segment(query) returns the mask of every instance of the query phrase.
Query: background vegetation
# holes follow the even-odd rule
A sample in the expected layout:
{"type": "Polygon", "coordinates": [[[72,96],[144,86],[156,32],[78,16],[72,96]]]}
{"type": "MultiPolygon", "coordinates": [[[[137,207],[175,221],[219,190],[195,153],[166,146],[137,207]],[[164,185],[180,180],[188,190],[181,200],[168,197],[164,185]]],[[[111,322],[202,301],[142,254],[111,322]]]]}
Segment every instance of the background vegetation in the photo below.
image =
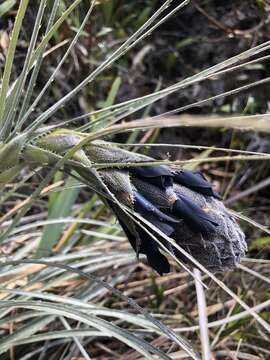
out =
{"type": "MultiPolygon", "coordinates": [[[[264,0],[232,1],[193,1],[180,9],[181,1],[145,1],[104,0],[96,2],[88,19],[89,1],[61,1],[47,1],[36,41],[31,49],[34,30],[43,1],[29,1],[18,37],[9,86],[25,72],[26,80],[21,89],[13,124],[18,125],[17,132],[28,130],[32,124],[53,125],[75,128],[94,134],[104,128],[109,129],[105,138],[163,160],[179,160],[184,167],[201,169],[224,197],[225,203],[237,213],[247,237],[249,252],[237,271],[213,275],[184,270],[172,259],[173,272],[161,278],[145,265],[144,259],[138,262],[113,214],[85,184],[55,169],[52,179],[47,178],[52,168],[25,168],[18,172],[18,176],[1,188],[0,347],[0,359],[177,359],[190,358],[251,359],[269,359],[269,294],[269,251],[270,245],[269,214],[270,200],[268,91],[269,87],[269,4],[264,0]],[[152,26],[163,20],[160,26],[152,30],[133,47],[128,43],[157,11],[160,16],[151,22],[152,26]],[[31,87],[31,66],[25,69],[30,48],[36,70],[40,66],[35,87],[31,87]],[[90,75],[83,88],[53,112],[54,106],[90,75]],[[27,110],[43,90],[51,75],[53,79],[39,101],[24,119],[27,110]],[[123,126],[117,133],[110,128],[116,122],[123,126]],[[40,45],[44,44],[40,57],[34,52],[40,45]],[[115,54],[123,43],[127,44],[119,53],[119,60],[115,54]],[[201,287],[198,280],[200,276],[207,288],[201,287]],[[162,13],[159,9],[165,3],[169,5],[162,13]],[[51,24],[53,8],[57,12],[51,24]],[[201,301],[206,297],[206,308],[201,301]],[[111,67],[106,65],[111,58],[111,67]],[[54,26],[58,18],[59,26],[54,26]]],[[[10,38],[18,13],[19,1],[5,0],[0,4],[0,73],[4,84],[4,67],[8,62],[8,52],[12,45],[10,38]]]]}

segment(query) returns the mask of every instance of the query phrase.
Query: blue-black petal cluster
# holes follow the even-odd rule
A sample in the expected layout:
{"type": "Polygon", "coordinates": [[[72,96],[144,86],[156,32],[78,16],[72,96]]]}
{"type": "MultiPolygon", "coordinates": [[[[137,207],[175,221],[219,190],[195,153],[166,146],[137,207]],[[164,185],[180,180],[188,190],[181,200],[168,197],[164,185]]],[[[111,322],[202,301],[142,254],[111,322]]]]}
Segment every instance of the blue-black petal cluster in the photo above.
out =
{"type": "Polygon", "coordinates": [[[186,257],[167,242],[162,234],[167,235],[209,270],[213,272],[224,271],[235,268],[239,263],[247,248],[244,234],[232,215],[224,206],[219,196],[214,190],[203,174],[197,171],[190,171],[152,163],[154,159],[150,157],[119,148],[113,144],[102,141],[93,141],[84,148],[85,154],[93,164],[101,164],[97,170],[78,167],[77,172],[96,191],[112,209],[119,221],[137,255],[142,254],[146,255],[149,265],[160,274],[170,272],[170,265],[165,255],[160,251],[161,244],[173,252],[176,257],[182,261],[189,262],[186,257]],[[140,217],[135,218],[129,215],[121,205],[131,208],[147,221],[142,223],[140,217]],[[160,231],[153,231],[153,226],[160,231]],[[115,163],[122,164],[116,168],[115,163]]]}
{"type": "MultiPolygon", "coordinates": [[[[150,189],[159,189],[161,195],[168,193],[168,199],[167,204],[160,204],[158,197],[152,198],[148,195],[147,190],[141,191],[138,185],[134,191],[133,206],[134,210],[168,236],[174,237],[176,230],[178,224],[182,222],[194,233],[204,236],[214,232],[219,225],[211,216],[195,203],[193,199],[184,194],[174,192],[173,188],[174,184],[180,184],[204,196],[209,197],[220,198],[218,194],[214,192],[211,185],[205,178],[202,173],[185,170],[174,170],[166,166],[136,166],[127,168],[133,180],[140,179],[145,184],[152,187],[150,189]]],[[[158,244],[149,233],[150,229],[145,225],[146,230],[142,227],[134,222],[132,227],[126,225],[132,221],[130,219],[123,222],[123,210],[117,209],[117,205],[113,204],[111,205],[133,248],[138,254],[141,253],[146,255],[150,266],[156,270],[161,275],[170,271],[169,263],[166,257],[159,251],[158,244]]]]}

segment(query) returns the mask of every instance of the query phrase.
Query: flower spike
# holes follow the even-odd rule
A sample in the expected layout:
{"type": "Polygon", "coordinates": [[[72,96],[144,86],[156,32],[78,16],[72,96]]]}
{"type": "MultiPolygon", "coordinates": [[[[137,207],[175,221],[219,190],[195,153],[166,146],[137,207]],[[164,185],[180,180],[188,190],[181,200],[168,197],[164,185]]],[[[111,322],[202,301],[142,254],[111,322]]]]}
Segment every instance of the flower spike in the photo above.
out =
{"type": "MultiPolygon", "coordinates": [[[[155,164],[149,166],[149,162],[155,160],[150,157],[118,148],[114,144],[101,141],[93,141],[80,148],[65,165],[70,170],[75,170],[90,187],[99,194],[110,207],[115,214],[137,256],[142,253],[147,256],[148,264],[160,274],[170,272],[170,265],[165,255],[163,255],[155,238],[171,251],[172,247],[160,234],[168,236],[209,270],[214,272],[232,269],[238,265],[247,248],[244,234],[235,220],[222,203],[219,196],[202,173],[155,164]],[[145,224],[128,215],[128,208],[137,213],[143,218],[147,220],[145,224]],[[113,163],[122,164],[116,168],[112,166],[113,163]],[[146,167],[141,164],[147,162],[146,167]],[[159,230],[158,235],[154,228],[159,230]],[[127,209],[122,208],[123,204],[127,209]]],[[[30,144],[26,144],[23,149],[24,161],[31,163],[54,163],[73,146],[77,146],[88,135],[70,130],[58,129],[42,136],[38,135],[30,144]]],[[[183,261],[189,262],[180,251],[174,250],[174,255],[183,261]]]]}

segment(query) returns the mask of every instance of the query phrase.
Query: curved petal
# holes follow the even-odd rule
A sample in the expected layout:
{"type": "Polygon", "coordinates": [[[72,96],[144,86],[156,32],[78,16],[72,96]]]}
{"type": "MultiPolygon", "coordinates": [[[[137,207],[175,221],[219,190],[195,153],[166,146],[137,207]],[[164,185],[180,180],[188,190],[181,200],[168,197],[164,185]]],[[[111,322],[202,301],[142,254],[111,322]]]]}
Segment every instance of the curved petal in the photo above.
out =
{"type": "Polygon", "coordinates": [[[210,233],[215,232],[216,228],[219,225],[210,216],[197,205],[193,202],[185,195],[178,194],[178,200],[174,204],[172,210],[173,214],[179,216],[188,226],[192,231],[200,233],[203,235],[206,235],[210,233]]]}
{"type": "Polygon", "coordinates": [[[175,171],[173,172],[174,180],[181,185],[185,186],[195,191],[207,196],[212,196],[217,198],[220,199],[220,196],[215,192],[213,190],[211,185],[204,176],[201,172],[197,172],[184,170],[178,170],[180,171],[175,171]]]}

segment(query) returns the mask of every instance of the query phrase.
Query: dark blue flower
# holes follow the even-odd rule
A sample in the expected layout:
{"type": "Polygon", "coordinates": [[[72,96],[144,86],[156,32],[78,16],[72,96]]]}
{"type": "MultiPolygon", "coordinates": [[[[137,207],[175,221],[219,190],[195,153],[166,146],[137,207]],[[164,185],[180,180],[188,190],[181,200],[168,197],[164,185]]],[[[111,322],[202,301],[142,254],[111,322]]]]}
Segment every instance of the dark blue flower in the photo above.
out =
{"type": "MultiPolygon", "coordinates": [[[[131,245],[138,255],[142,254],[146,255],[149,265],[160,274],[170,272],[169,262],[160,250],[158,242],[153,238],[155,237],[171,250],[171,246],[167,243],[161,235],[154,231],[149,224],[152,224],[163,233],[176,241],[184,250],[188,252],[211,271],[222,271],[236,267],[246,250],[245,236],[234,219],[227,211],[220,199],[219,195],[214,191],[211,185],[202,173],[195,171],[181,170],[162,165],[131,166],[131,163],[153,161],[151,158],[114,147],[102,143],[102,145],[92,145],[88,148],[87,155],[97,163],[101,162],[104,167],[99,173],[105,184],[117,199],[118,203],[107,198],[107,201],[114,212],[127,236],[131,245]],[[147,224],[135,221],[119,206],[119,202],[131,208],[147,220],[147,224]],[[127,165],[119,169],[107,168],[103,165],[107,161],[109,165],[112,162],[119,162],[127,165]]],[[[180,259],[189,262],[181,252],[174,250],[174,254],[180,259]]]]}

